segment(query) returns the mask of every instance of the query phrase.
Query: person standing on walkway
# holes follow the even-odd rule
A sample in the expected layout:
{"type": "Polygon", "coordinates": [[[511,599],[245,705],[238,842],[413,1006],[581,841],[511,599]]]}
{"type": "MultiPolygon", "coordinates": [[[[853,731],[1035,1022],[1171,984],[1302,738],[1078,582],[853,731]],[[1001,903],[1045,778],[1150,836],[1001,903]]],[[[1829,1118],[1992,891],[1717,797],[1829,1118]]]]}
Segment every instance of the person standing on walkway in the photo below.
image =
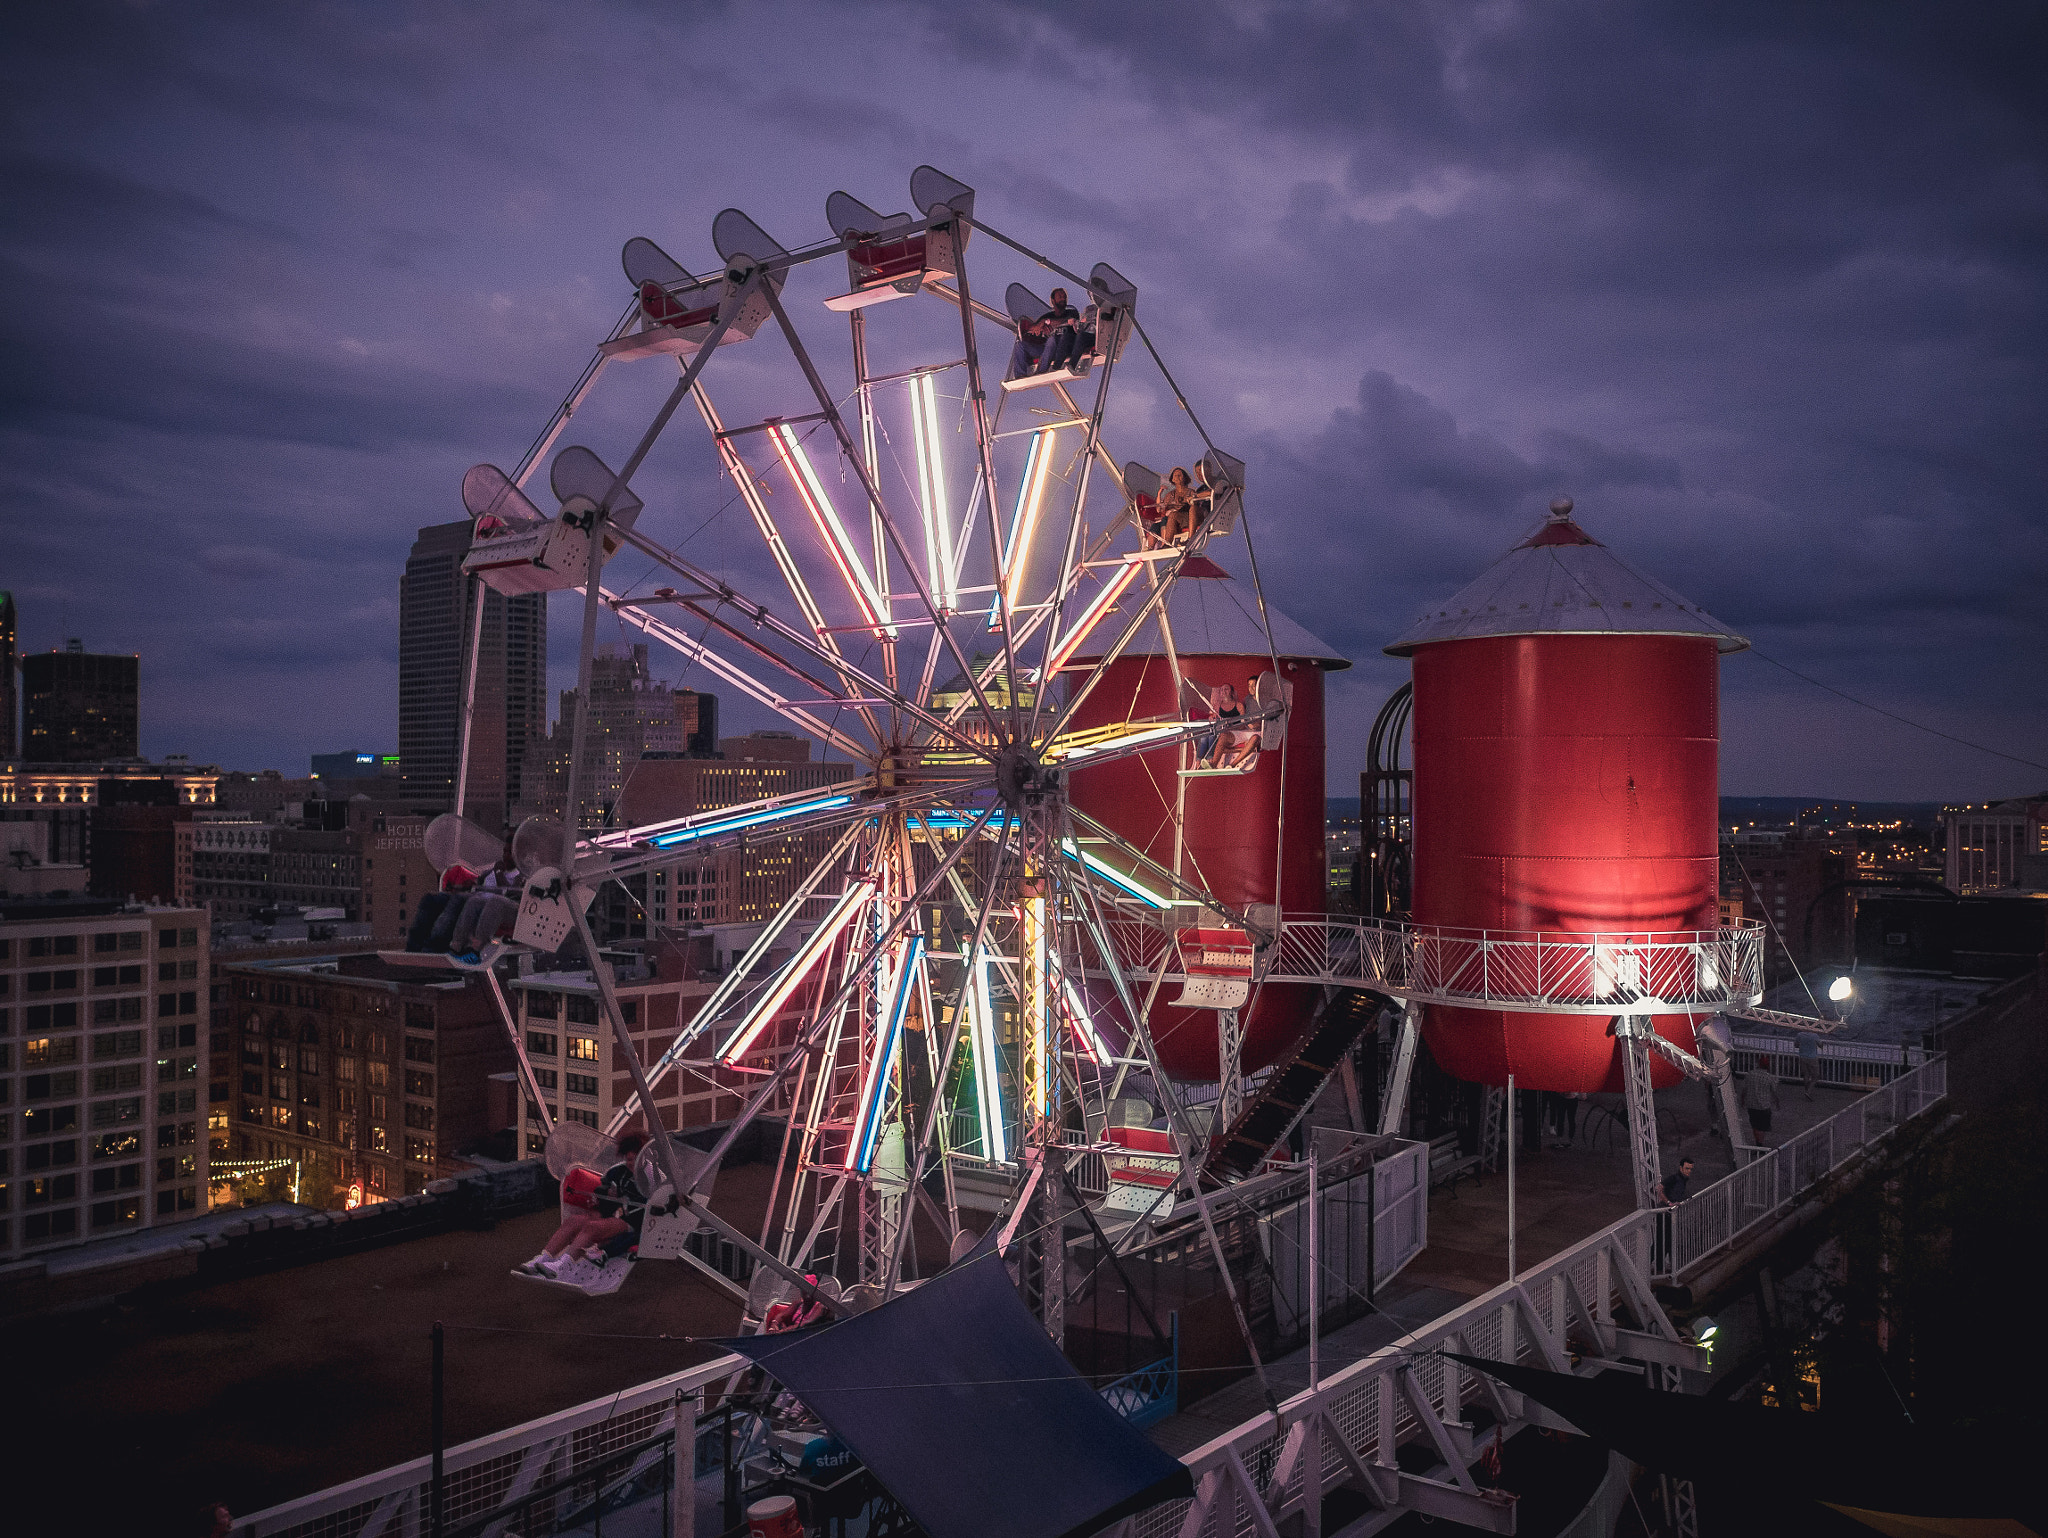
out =
{"type": "Polygon", "coordinates": [[[1776,1079],[1768,1053],[1759,1053],[1757,1061],[1745,1078],[1742,1098],[1754,1141],[1758,1146],[1767,1146],[1766,1135],[1771,1131],[1772,1113],[1780,1105],[1776,1079]]]}
{"type": "Polygon", "coordinates": [[[1662,1177],[1658,1189],[1658,1198],[1663,1205],[1676,1206],[1687,1198],[1695,1165],[1691,1158],[1681,1158],[1675,1173],[1662,1177]]]}
{"type": "Polygon", "coordinates": [[[1797,1056],[1806,1099],[1810,1101],[1815,1100],[1815,1089],[1818,1081],[1821,1056],[1818,1038],[1811,1033],[1801,1032],[1797,1045],[1797,1056]]]}

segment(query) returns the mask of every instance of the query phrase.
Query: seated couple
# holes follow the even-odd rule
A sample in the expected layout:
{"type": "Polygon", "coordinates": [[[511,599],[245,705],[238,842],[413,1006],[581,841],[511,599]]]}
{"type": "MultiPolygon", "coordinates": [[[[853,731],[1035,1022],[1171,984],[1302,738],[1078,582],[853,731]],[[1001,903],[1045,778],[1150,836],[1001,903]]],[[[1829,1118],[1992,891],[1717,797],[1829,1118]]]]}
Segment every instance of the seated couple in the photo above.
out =
{"type": "Polygon", "coordinates": [[[1176,466],[1160,485],[1149,514],[1140,509],[1141,548],[1151,550],[1185,543],[1213,506],[1213,494],[1207,482],[1205,468],[1198,463],[1195,478],[1191,480],[1187,469],[1176,466]]]}
{"type": "Polygon", "coordinates": [[[1067,369],[1072,362],[1094,350],[1095,334],[1092,315],[1086,319],[1069,304],[1067,290],[1058,287],[1051,292],[1050,308],[1035,320],[1018,322],[1018,339],[1012,351],[1007,378],[1014,380],[1037,374],[1048,374],[1067,369]]]}
{"type": "Polygon", "coordinates": [[[1247,689],[1243,697],[1228,683],[1218,685],[1208,693],[1208,717],[1218,728],[1197,739],[1198,769],[1241,769],[1249,766],[1260,750],[1261,731],[1254,722],[1259,710],[1255,697],[1257,681],[1256,676],[1247,680],[1247,689]]]}
{"type": "Polygon", "coordinates": [[[516,921],[523,878],[508,854],[502,855],[493,869],[482,877],[459,864],[444,871],[440,890],[421,897],[404,946],[408,952],[445,952],[466,965],[481,965],[481,951],[516,921]]]}

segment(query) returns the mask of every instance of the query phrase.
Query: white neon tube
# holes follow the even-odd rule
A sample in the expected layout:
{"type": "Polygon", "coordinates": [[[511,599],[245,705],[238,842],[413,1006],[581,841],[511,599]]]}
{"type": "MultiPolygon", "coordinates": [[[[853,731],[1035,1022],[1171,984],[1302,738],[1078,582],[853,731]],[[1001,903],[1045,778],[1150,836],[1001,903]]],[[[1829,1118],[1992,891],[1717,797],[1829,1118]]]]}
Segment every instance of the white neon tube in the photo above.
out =
{"type": "Polygon", "coordinates": [[[993,1010],[988,981],[989,957],[981,955],[972,969],[967,990],[979,1114],[985,1154],[993,1162],[1007,1162],[1008,1152],[1000,1094],[1000,1061],[996,1048],[993,1010]]]}
{"type": "Polygon", "coordinates": [[[905,1014],[923,964],[924,936],[912,935],[909,940],[886,1001],[862,1092],[852,1135],[848,1144],[845,1168],[865,1173],[871,1169],[881,1124],[881,1113],[900,1043],[905,1014]]]}
{"type": "Polygon", "coordinates": [[[940,608],[950,611],[958,607],[952,535],[940,445],[934,377],[928,373],[917,376],[910,387],[929,584],[940,608]]]}
{"type": "Polygon", "coordinates": [[[1052,965],[1059,978],[1061,997],[1077,1042],[1085,1056],[1098,1066],[1108,1063],[1113,1055],[1094,1026],[1083,997],[1072,980],[1056,960],[1052,965]]]}
{"type": "MultiPolygon", "coordinates": [[[[1044,428],[1032,433],[1024,476],[1020,484],[1005,553],[1003,580],[1007,602],[1013,611],[1018,605],[1051,469],[1054,428],[1044,428]]],[[[996,624],[992,615],[991,628],[996,624]]]]}
{"type": "Polygon", "coordinates": [[[826,541],[828,550],[868,623],[881,628],[891,639],[895,637],[886,600],[877,590],[831,500],[809,460],[793,427],[781,422],[769,432],[800,497],[826,541]]]}
{"type": "Polygon", "coordinates": [[[1185,727],[1181,722],[1137,729],[1062,752],[1057,750],[1057,738],[1052,746],[1057,761],[1067,765],[1112,750],[1126,750],[1139,743],[1185,735],[1185,727]]]}
{"type": "Polygon", "coordinates": [[[1076,619],[1066,636],[1053,649],[1043,665],[1042,674],[1049,680],[1071,659],[1138,574],[1140,563],[1133,562],[1125,565],[1112,580],[1105,584],[1076,619]]]}
{"type": "Polygon", "coordinates": [[[763,1030],[873,895],[873,888],[864,880],[849,887],[777,978],[714,1055],[718,1062],[728,1064],[743,1054],[763,1030]]]}
{"type": "Polygon", "coordinates": [[[1087,868],[1102,876],[1121,889],[1155,907],[1165,909],[1174,905],[1170,900],[1131,877],[1120,872],[1099,858],[1080,848],[1070,840],[1063,840],[1063,848],[1066,853],[1082,862],[1087,868]]]}

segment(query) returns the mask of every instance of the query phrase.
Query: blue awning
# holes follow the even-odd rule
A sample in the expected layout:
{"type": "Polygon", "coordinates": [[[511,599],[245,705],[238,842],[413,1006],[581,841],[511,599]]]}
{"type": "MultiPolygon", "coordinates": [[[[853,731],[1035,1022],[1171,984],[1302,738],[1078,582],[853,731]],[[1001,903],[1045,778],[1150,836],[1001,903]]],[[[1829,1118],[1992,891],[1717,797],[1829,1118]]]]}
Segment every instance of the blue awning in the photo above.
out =
{"type": "Polygon", "coordinates": [[[1160,1501],[1193,1494],[1189,1471],[1122,1418],[1077,1374],[1024,1305],[990,1239],[942,1274],[867,1313],[801,1331],[730,1339],[724,1345],[756,1361],[797,1396],[854,1452],[930,1538],[1081,1538],[1160,1501]]]}

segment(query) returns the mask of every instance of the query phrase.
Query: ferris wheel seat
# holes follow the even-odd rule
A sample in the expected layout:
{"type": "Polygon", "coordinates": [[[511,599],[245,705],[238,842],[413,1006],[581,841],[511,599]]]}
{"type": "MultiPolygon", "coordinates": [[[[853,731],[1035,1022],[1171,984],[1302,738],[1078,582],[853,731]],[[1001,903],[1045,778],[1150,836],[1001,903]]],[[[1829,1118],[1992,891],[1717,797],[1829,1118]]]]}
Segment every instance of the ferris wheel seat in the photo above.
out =
{"type": "Polygon", "coordinates": [[[1065,367],[1041,373],[1036,373],[1002,381],[1002,388],[1007,394],[1038,388],[1057,383],[1070,383],[1085,378],[1092,370],[1096,355],[1092,353],[1081,356],[1065,367]]]}
{"type": "Polygon", "coordinates": [[[1241,765],[1230,767],[1194,768],[1178,770],[1179,777],[1184,779],[1218,777],[1236,777],[1251,773],[1256,766],[1257,760],[1255,756],[1241,765]]]}
{"type": "Polygon", "coordinates": [[[921,288],[924,274],[921,266],[905,279],[882,278],[874,286],[854,289],[847,293],[826,298],[823,302],[827,308],[838,313],[849,313],[914,295],[921,288]]]}
{"type": "Polygon", "coordinates": [[[557,519],[530,526],[487,531],[481,527],[463,563],[463,573],[476,576],[493,590],[508,596],[538,592],[560,591],[583,586],[588,565],[589,539],[587,534],[557,519]]]}

